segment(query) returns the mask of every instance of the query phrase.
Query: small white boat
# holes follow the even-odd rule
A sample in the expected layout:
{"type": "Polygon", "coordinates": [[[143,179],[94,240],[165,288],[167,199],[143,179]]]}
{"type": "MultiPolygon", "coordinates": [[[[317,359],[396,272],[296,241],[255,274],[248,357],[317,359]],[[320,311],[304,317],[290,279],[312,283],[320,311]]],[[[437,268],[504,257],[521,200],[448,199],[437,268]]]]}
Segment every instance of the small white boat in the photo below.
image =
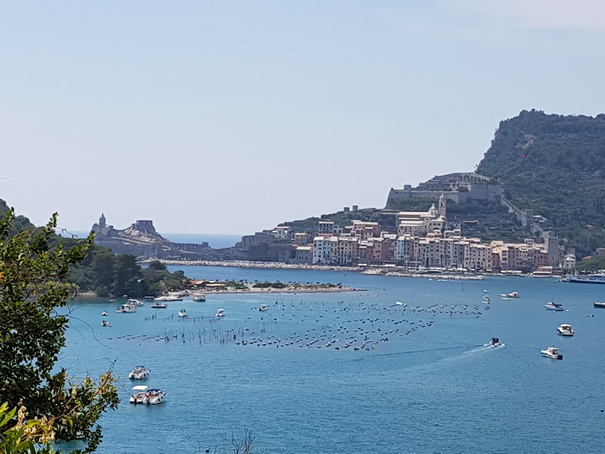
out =
{"type": "Polygon", "coordinates": [[[488,296],[483,296],[482,300],[484,304],[489,304],[491,300],[490,299],[488,296]]]}
{"type": "Polygon", "coordinates": [[[574,331],[571,325],[569,324],[562,324],[557,327],[558,334],[562,336],[572,336],[574,335],[574,331]]]}
{"type": "Polygon", "coordinates": [[[132,313],[136,312],[137,308],[137,305],[133,304],[125,303],[118,307],[116,311],[119,313],[132,313]]]}
{"type": "Polygon", "coordinates": [[[152,308],[160,309],[161,308],[167,308],[167,304],[159,302],[155,302],[151,307],[152,308]]]}
{"type": "Polygon", "coordinates": [[[502,345],[499,339],[495,337],[490,340],[490,345],[493,346],[498,346],[502,345]]]}
{"type": "Polygon", "coordinates": [[[549,301],[548,303],[543,306],[548,310],[555,311],[564,311],[564,308],[563,308],[561,303],[555,303],[551,301],[549,301]]]}
{"type": "Polygon", "coordinates": [[[192,296],[192,300],[196,302],[204,302],[206,301],[206,297],[205,294],[195,294],[192,296]]]}
{"type": "Polygon", "coordinates": [[[216,316],[216,317],[220,317],[219,318],[224,316],[225,314],[224,309],[218,309],[216,316]]]}
{"type": "Polygon", "coordinates": [[[500,294],[501,297],[508,298],[520,298],[520,294],[517,292],[509,292],[511,293],[504,294],[500,294]]]}
{"type": "Polygon", "coordinates": [[[185,309],[181,309],[180,311],[179,309],[178,316],[183,318],[186,317],[187,317],[187,313],[185,309]]]}
{"type": "Polygon", "coordinates": [[[150,376],[150,371],[143,366],[135,366],[133,370],[129,373],[128,378],[132,380],[141,380],[146,379],[150,376]]]}
{"type": "Polygon", "coordinates": [[[138,306],[142,306],[144,305],[144,301],[142,301],[132,298],[131,298],[127,300],[127,303],[133,305],[138,306]]]}
{"type": "Polygon", "coordinates": [[[104,311],[100,314],[103,316],[107,316],[110,314],[106,311],[104,311]]]}
{"type": "Polygon", "coordinates": [[[269,306],[265,304],[261,304],[259,307],[259,311],[265,311],[269,310],[269,306]]]}
{"type": "Polygon", "coordinates": [[[102,320],[101,326],[104,327],[111,327],[111,324],[106,320],[102,320]]]}
{"type": "Polygon", "coordinates": [[[562,360],[563,359],[563,355],[559,353],[559,349],[556,347],[550,346],[545,350],[541,350],[541,352],[542,356],[543,356],[555,359],[562,360]]]}
{"type": "Polygon", "coordinates": [[[148,389],[145,394],[145,403],[148,405],[152,405],[161,404],[164,400],[167,394],[162,390],[158,388],[148,389]]]}
{"type": "Polygon", "coordinates": [[[132,389],[132,393],[129,402],[133,404],[143,404],[147,402],[145,402],[146,392],[149,386],[138,385],[140,386],[134,386],[132,389]]]}

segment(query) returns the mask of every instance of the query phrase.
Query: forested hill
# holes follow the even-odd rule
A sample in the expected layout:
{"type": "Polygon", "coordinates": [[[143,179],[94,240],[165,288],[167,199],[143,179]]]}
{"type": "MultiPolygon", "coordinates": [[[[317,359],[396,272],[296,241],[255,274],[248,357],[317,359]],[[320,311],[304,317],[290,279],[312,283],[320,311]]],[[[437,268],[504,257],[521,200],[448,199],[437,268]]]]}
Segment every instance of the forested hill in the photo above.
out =
{"type": "Polygon", "coordinates": [[[477,168],[477,173],[499,179],[505,190],[505,196],[520,208],[528,208],[547,218],[547,227],[551,227],[560,237],[568,238],[582,255],[590,254],[596,247],[605,247],[605,236],[602,231],[605,226],[605,115],[601,114],[596,117],[555,115],[533,110],[522,112],[516,117],[501,122],[490,147],[477,168]]]}

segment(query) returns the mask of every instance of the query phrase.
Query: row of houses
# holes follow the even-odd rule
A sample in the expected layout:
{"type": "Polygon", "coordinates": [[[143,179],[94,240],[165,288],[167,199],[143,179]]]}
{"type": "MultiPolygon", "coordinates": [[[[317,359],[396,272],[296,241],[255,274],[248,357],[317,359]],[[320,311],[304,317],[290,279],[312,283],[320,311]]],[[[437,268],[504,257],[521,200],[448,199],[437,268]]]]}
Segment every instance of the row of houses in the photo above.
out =
{"type": "Polygon", "coordinates": [[[432,212],[430,217],[421,212],[417,220],[411,219],[410,213],[403,213],[398,224],[397,232],[384,232],[377,222],[353,221],[351,225],[342,228],[330,221],[320,221],[316,233],[293,232],[289,226],[281,225],[270,231],[262,232],[243,238],[242,245],[250,260],[266,260],[300,264],[337,265],[343,266],[364,264],[371,265],[393,264],[414,269],[422,267],[455,268],[483,271],[531,271],[562,266],[571,269],[576,265],[574,257],[563,257],[556,237],[546,233],[544,241],[539,243],[532,239],[527,239],[522,243],[511,243],[503,241],[493,241],[488,244],[482,243],[480,239],[462,237],[459,229],[445,230],[443,226],[441,213],[432,212]]]}

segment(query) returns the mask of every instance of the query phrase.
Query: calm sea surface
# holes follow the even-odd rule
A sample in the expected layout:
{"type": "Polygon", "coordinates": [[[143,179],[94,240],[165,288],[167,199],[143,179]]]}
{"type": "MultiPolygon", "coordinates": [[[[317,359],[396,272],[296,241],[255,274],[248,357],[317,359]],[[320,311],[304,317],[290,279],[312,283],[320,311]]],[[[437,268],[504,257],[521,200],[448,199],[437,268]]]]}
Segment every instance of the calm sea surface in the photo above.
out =
{"type": "Polygon", "coordinates": [[[600,384],[605,372],[605,310],[593,309],[593,300],[605,300],[605,286],[561,283],[549,278],[490,277],[480,281],[442,281],[433,279],[366,276],[351,272],[268,270],[192,266],[176,267],[192,278],[344,283],[361,291],[329,294],[208,295],[205,304],[188,300],[168,304],[168,309],[152,309],[149,301],[134,314],[116,314],[116,301],[75,301],[71,307],[73,320],[60,361],[73,375],[98,375],[113,365],[122,401],[119,408],[103,417],[104,437],[100,453],[166,453],[231,452],[230,437],[242,438],[245,427],[254,431],[256,452],[272,453],[600,453],[605,451],[605,398],[600,384]],[[169,394],[164,405],[136,406],[127,403],[133,383],[126,378],[133,366],[140,364],[152,369],[147,385],[164,389],[169,394]],[[552,345],[560,347],[563,361],[541,357],[540,350],[552,345]],[[569,339],[557,336],[556,327],[563,322],[572,324],[577,334],[569,339]],[[543,306],[549,299],[564,304],[565,312],[548,312],[543,306]],[[499,294],[518,291],[522,298],[504,301],[499,294]],[[107,309],[112,328],[100,327],[103,311],[107,309]],[[499,348],[487,345],[491,337],[499,337],[505,345],[499,348]],[[227,315],[218,321],[214,314],[222,307],[227,315]],[[176,315],[182,307],[190,314],[185,320],[176,315]],[[258,312],[259,304],[269,304],[270,311],[258,312]],[[482,304],[486,289],[492,303],[482,304]]]}

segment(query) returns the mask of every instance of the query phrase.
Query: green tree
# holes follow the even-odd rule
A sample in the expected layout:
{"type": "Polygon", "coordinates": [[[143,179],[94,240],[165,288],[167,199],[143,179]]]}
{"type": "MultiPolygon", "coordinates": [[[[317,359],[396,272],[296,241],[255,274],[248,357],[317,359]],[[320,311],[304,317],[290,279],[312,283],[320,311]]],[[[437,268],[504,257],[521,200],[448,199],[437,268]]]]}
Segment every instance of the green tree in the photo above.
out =
{"type": "MultiPolygon", "coordinates": [[[[70,266],[84,259],[93,239],[92,235],[78,245],[68,249],[56,240],[57,214],[53,215],[49,223],[43,228],[30,228],[11,235],[15,219],[14,210],[10,209],[0,223],[0,403],[6,403],[9,408],[26,408],[28,420],[38,420],[52,426],[52,439],[68,441],[80,438],[86,444],[85,452],[93,452],[102,439],[101,427],[97,423],[100,416],[106,411],[117,407],[119,401],[111,372],[104,374],[97,383],[88,376],[80,383],[72,382],[65,369],[55,369],[59,353],[65,344],[65,334],[70,317],[59,312],[75,294],[77,288],[67,280],[70,266]]],[[[19,422],[13,418],[9,424],[9,430],[17,426],[19,422]]],[[[6,442],[6,432],[1,439],[6,442]]]]}

